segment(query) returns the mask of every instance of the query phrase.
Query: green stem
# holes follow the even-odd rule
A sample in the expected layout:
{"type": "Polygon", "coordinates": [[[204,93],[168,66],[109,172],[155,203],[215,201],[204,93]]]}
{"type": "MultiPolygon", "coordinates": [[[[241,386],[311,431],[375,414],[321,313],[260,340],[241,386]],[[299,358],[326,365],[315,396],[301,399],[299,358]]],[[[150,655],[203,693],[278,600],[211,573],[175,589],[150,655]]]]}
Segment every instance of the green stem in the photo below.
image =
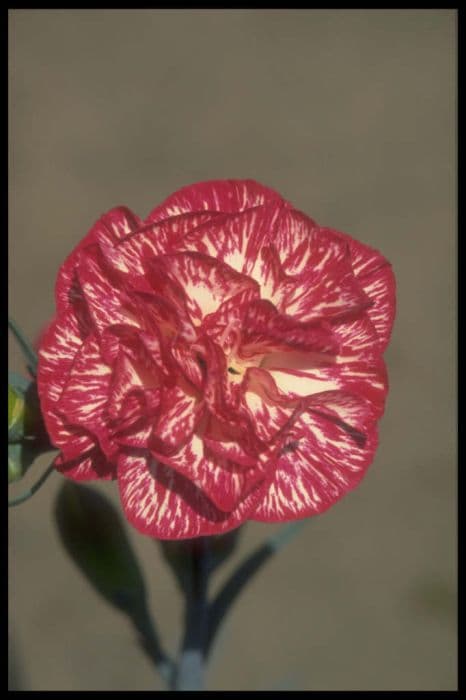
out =
{"type": "Polygon", "coordinates": [[[38,360],[37,355],[33,348],[19,327],[13,319],[9,317],[8,322],[9,327],[13,333],[28,363],[28,369],[34,377],[36,374],[38,360]]]}
{"type": "Polygon", "coordinates": [[[205,655],[207,656],[211,650],[214,639],[222,622],[233,603],[237,599],[244,588],[254,575],[269,558],[285,546],[306,524],[307,520],[293,522],[283,527],[263,544],[256,549],[238,568],[227,581],[210,605],[209,610],[209,624],[208,633],[205,640],[205,655]]]}
{"type": "Polygon", "coordinates": [[[204,683],[204,658],[205,642],[208,626],[208,607],[207,600],[209,557],[209,538],[205,537],[195,540],[191,554],[190,580],[186,592],[185,627],[185,632],[178,660],[177,670],[172,683],[171,690],[202,690],[204,683]]]}
{"type": "Polygon", "coordinates": [[[8,507],[13,507],[18,505],[22,503],[32,497],[41,487],[53,471],[56,471],[52,463],[33,486],[22,494],[14,498],[9,500],[8,507]]]}

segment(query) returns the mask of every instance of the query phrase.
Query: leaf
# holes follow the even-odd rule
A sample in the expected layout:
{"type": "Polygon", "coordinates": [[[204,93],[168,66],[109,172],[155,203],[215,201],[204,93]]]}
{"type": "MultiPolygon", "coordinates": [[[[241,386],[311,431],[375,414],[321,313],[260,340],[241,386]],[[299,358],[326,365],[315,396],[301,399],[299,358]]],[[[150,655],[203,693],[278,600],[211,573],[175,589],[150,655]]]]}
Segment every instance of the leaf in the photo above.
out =
{"type": "Polygon", "coordinates": [[[145,586],[141,571],[119,515],[109,500],[91,488],[66,481],[58,492],[55,504],[55,516],[61,540],[67,552],[90,583],[110,604],[131,615],[138,613],[145,605],[145,586]]]}

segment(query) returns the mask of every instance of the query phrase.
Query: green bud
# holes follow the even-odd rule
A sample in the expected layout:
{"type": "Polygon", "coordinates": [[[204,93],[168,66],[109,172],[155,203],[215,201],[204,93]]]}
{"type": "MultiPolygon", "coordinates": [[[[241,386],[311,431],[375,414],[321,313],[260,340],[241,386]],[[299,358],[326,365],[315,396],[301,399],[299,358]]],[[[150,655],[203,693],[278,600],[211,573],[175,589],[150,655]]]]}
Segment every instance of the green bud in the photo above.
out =
{"type": "Polygon", "coordinates": [[[16,442],[22,438],[24,433],[25,411],[25,405],[24,396],[20,391],[9,385],[8,388],[8,439],[9,443],[16,442]]]}
{"type": "Polygon", "coordinates": [[[131,614],[140,609],[145,600],[145,589],[143,577],[134,553],[119,516],[110,501],[91,488],[66,481],[58,493],[55,504],[55,517],[62,542],[67,552],[90,583],[109,603],[121,610],[131,614]]]}

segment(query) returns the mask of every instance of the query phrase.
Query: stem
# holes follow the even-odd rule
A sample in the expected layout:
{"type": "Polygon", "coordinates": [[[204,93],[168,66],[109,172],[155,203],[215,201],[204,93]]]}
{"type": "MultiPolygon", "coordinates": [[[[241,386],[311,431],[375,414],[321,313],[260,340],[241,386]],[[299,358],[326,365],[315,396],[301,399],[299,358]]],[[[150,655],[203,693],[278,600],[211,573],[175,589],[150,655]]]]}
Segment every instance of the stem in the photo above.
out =
{"type": "Polygon", "coordinates": [[[29,364],[28,368],[32,375],[36,375],[37,364],[38,360],[37,355],[33,348],[16,323],[12,318],[8,318],[8,323],[9,327],[13,333],[25,357],[29,364]]]}
{"type": "Polygon", "coordinates": [[[257,548],[250,556],[246,558],[236,571],[230,577],[209,607],[209,624],[208,633],[205,639],[205,656],[209,653],[218,630],[226,614],[235,600],[237,599],[244,588],[254,575],[269,558],[287,544],[289,540],[297,534],[306,523],[307,519],[290,523],[281,528],[278,532],[257,548]]]}
{"type": "Polygon", "coordinates": [[[208,606],[207,601],[209,542],[209,537],[203,537],[194,541],[191,553],[191,563],[189,581],[186,592],[185,625],[185,632],[178,660],[178,667],[172,685],[172,690],[202,690],[203,686],[205,641],[208,624],[208,606]]]}
{"type": "Polygon", "coordinates": [[[52,472],[56,470],[55,469],[52,463],[33,486],[22,494],[14,498],[9,500],[8,507],[13,507],[18,505],[22,503],[32,497],[40,488],[47,479],[52,472]]]}

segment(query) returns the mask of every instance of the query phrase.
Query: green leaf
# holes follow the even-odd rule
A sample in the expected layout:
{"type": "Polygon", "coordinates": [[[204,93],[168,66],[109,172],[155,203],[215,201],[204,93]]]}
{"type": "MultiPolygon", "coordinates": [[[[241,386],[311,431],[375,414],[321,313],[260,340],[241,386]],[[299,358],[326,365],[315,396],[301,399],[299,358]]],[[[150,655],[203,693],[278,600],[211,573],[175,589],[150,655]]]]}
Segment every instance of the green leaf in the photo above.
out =
{"type": "Polygon", "coordinates": [[[120,518],[110,501],[93,489],[67,481],[62,486],[57,496],[55,504],[55,517],[62,543],[72,559],[91,584],[110,604],[131,615],[145,606],[145,587],[142,574],[120,518]]]}

